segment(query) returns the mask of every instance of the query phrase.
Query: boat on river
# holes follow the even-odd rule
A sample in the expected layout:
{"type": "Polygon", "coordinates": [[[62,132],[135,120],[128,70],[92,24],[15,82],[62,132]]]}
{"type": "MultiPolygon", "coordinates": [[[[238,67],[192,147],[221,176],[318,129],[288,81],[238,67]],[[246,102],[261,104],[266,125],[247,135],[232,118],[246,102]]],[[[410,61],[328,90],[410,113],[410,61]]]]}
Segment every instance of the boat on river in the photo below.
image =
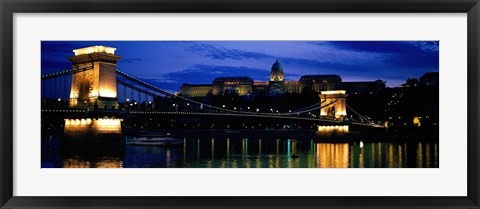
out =
{"type": "Polygon", "coordinates": [[[125,144],[130,145],[138,145],[157,146],[162,146],[175,145],[182,144],[183,140],[178,139],[171,136],[170,133],[165,134],[159,133],[145,133],[147,134],[142,134],[137,137],[131,138],[127,138],[125,144]]]}

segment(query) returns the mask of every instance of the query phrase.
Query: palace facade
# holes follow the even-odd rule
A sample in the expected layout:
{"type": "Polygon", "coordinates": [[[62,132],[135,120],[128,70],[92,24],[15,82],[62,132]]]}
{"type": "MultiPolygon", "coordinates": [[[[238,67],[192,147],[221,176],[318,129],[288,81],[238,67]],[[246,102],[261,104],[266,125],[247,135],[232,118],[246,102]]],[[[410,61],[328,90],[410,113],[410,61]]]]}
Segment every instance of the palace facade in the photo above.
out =
{"type": "MultiPolygon", "coordinates": [[[[276,61],[272,66],[270,72],[270,77],[269,81],[255,81],[249,77],[221,77],[215,78],[212,84],[191,84],[185,83],[180,86],[180,94],[187,97],[203,97],[208,95],[237,94],[241,96],[251,95],[263,93],[270,94],[297,93],[301,93],[304,89],[308,89],[317,92],[333,90],[338,90],[342,88],[342,79],[337,75],[332,74],[322,75],[302,75],[298,81],[284,81],[285,76],[283,67],[277,59],[276,61]]],[[[382,82],[384,89],[385,85],[384,82],[382,82]]]]}

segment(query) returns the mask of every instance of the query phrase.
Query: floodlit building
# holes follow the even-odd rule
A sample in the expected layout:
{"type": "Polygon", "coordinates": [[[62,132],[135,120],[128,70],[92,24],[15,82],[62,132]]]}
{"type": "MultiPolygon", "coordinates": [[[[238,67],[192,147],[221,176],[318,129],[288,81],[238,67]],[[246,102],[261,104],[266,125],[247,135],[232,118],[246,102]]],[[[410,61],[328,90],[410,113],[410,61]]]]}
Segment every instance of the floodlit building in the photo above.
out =
{"type": "Polygon", "coordinates": [[[323,91],[340,89],[341,87],[342,81],[339,75],[305,75],[300,78],[299,83],[299,89],[302,90],[305,88],[318,92],[323,91]]]}
{"type": "Polygon", "coordinates": [[[230,94],[237,94],[241,96],[248,95],[252,94],[252,87],[254,82],[252,78],[246,77],[220,77],[215,79],[214,78],[212,90],[213,95],[230,94]]]}
{"type": "Polygon", "coordinates": [[[268,81],[255,81],[248,77],[220,77],[215,79],[212,84],[192,84],[184,83],[180,88],[180,93],[185,96],[192,97],[203,97],[209,94],[215,95],[230,94],[237,94],[242,96],[247,95],[264,93],[269,94],[298,93],[307,90],[318,92],[342,89],[342,80],[340,76],[331,74],[323,75],[304,75],[297,81],[286,81],[284,69],[281,63],[277,59],[270,69],[270,77],[268,81]]]}
{"type": "Polygon", "coordinates": [[[67,58],[71,61],[73,69],[78,69],[78,72],[72,75],[71,92],[70,90],[69,106],[72,107],[87,108],[97,106],[102,108],[106,106],[109,107],[118,106],[118,101],[116,85],[116,66],[121,57],[115,54],[116,48],[101,46],[93,46],[89,47],[83,48],[73,50],[75,56],[67,58]]]}
{"type": "Polygon", "coordinates": [[[190,84],[184,83],[180,88],[180,92],[184,95],[182,96],[193,97],[202,97],[207,96],[207,95],[212,93],[212,85],[210,84],[190,84]]]}
{"type": "Polygon", "coordinates": [[[278,58],[275,63],[272,65],[270,74],[269,87],[268,89],[269,93],[274,94],[279,94],[284,93],[284,75],[283,66],[278,62],[278,58]]]}

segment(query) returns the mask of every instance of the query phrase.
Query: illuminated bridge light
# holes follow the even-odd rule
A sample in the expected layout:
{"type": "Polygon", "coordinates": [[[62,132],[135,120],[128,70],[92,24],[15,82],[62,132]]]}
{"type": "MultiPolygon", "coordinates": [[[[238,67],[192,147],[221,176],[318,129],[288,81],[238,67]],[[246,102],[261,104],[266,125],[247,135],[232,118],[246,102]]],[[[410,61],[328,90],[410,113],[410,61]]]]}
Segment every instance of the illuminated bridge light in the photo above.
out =
{"type": "Polygon", "coordinates": [[[327,95],[334,94],[344,94],[347,92],[344,90],[331,90],[327,91],[321,91],[321,94],[327,95]]]}
{"type": "Polygon", "coordinates": [[[75,54],[75,56],[80,55],[95,53],[105,53],[112,54],[112,56],[115,52],[116,48],[109,47],[103,46],[91,46],[93,47],[89,47],[77,49],[73,50],[73,51],[75,54]]]}
{"type": "MultiPolygon", "coordinates": [[[[86,123],[84,125],[84,129],[87,128],[92,129],[95,131],[103,133],[119,133],[121,132],[121,128],[120,123],[121,125],[121,120],[119,119],[97,119],[99,120],[86,119],[86,123]]],[[[67,126],[66,129],[67,131],[67,126]]]]}
{"type": "Polygon", "coordinates": [[[347,125],[340,126],[338,125],[332,125],[328,126],[318,126],[318,133],[321,134],[331,134],[338,133],[342,134],[344,133],[348,133],[349,129],[349,126],[347,125]]]}

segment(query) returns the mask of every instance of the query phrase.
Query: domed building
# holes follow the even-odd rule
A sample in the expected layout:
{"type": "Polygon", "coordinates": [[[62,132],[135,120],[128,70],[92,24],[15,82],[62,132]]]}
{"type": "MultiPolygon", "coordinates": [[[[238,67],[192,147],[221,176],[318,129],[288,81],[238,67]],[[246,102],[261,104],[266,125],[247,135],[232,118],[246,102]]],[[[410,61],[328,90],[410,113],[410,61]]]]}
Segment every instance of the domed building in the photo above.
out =
{"type": "MultiPolygon", "coordinates": [[[[218,77],[210,84],[191,84],[185,83],[180,88],[180,92],[183,96],[192,97],[203,97],[208,95],[237,94],[240,96],[244,96],[260,94],[264,93],[269,94],[300,93],[304,90],[309,90],[317,92],[342,89],[342,79],[337,75],[330,75],[326,74],[316,75],[303,75],[299,80],[293,81],[285,81],[285,76],[283,66],[277,59],[270,68],[270,79],[267,81],[255,81],[249,77],[242,76],[236,77],[218,77]]],[[[358,85],[353,85],[352,89],[359,89],[358,85]]],[[[348,88],[348,82],[345,82],[348,88]]],[[[385,86],[383,83],[383,89],[385,86]]]]}
{"type": "Polygon", "coordinates": [[[275,63],[272,65],[270,74],[269,89],[269,93],[274,94],[280,94],[284,92],[284,75],[283,66],[279,63],[278,58],[275,63]]]}

